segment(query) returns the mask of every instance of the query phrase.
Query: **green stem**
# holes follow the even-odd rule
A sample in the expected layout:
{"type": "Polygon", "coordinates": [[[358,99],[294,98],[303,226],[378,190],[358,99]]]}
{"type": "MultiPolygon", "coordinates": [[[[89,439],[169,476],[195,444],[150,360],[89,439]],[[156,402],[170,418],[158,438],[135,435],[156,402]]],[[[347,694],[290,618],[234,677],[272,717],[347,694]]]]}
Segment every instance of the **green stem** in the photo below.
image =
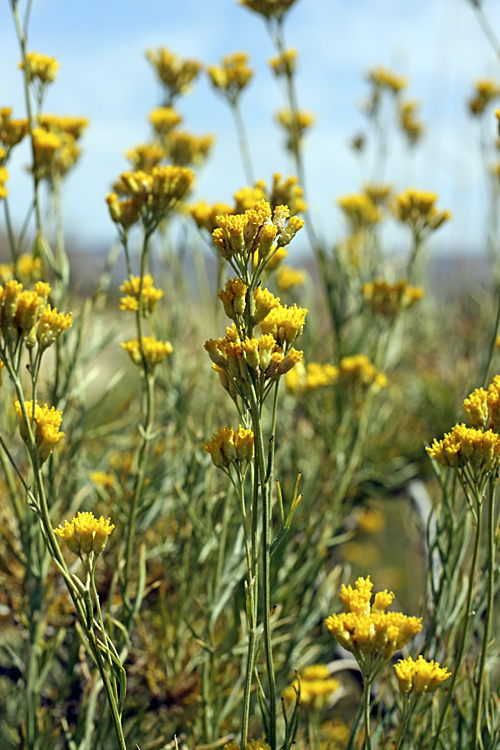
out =
{"type": "Polygon", "coordinates": [[[478,511],[476,515],[475,537],[473,555],[470,571],[466,604],[464,613],[457,657],[454,664],[445,699],[442,704],[437,728],[431,743],[429,750],[436,750],[438,744],[441,731],[452,696],[464,654],[471,615],[475,576],[481,538],[481,510],[478,506],[478,511]]]}
{"type": "Polygon", "coordinates": [[[491,628],[494,604],[494,587],[495,549],[495,501],[496,479],[490,478],[489,488],[488,509],[488,572],[487,595],[487,603],[484,627],[482,648],[477,678],[477,685],[474,718],[474,730],[472,750],[475,750],[481,742],[481,717],[483,704],[484,688],[484,677],[487,655],[491,634],[491,628]]]}
{"type": "Polygon", "coordinates": [[[370,697],[371,679],[368,677],[364,677],[363,704],[363,710],[365,734],[364,748],[367,750],[371,750],[371,741],[370,718],[370,697]]]}

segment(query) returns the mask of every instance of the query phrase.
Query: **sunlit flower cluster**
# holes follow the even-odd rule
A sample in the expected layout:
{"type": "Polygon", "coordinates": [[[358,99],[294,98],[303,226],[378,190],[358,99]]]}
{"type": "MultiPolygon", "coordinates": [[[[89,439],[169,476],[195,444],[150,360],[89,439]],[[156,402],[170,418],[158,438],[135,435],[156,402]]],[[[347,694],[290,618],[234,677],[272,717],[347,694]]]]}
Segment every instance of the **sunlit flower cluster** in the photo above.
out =
{"type": "Polygon", "coordinates": [[[443,211],[439,211],[435,205],[439,195],[433,192],[417,190],[413,188],[409,188],[396,197],[393,205],[393,209],[396,217],[401,221],[407,224],[411,228],[415,235],[421,236],[424,231],[429,232],[437,230],[443,223],[451,218],[451,214],[448,210],[443,211]]]}
{"type": "Polygon", "coordinates": [[[24,284],[40,280],[42,273],[42,263],[40,258],[35,258],[30,254],[24,253],[17,257],[17,274],[16,271],[16,264],[12,263],[0,264],[0,284],[5,284],[5,282],[11,280],[16,276],[24,284]]]}
{"type": "Polygon", "coordinates": [[[37,282],[33,291],[24,290],[22,284],[16,280],[8,280],[0,290],[0,327],[5,341],[10,345],[15,344],[22,339],[29,348],[34,347],[37,339],[41,350],[45,349],[57,340],[63,331],[71,326],[71,313],[65,315],[54,310],[47,303],[51,290],[49,284],[42,282],[37,282]]]}
{"type": "Polygon", "coordinates": [[[331,677],[327,666],[323,664],[307,667],[299,673],[299,677],[295,678],[290,685],[286,687],[282,694],[283,698],[290,701],[295,701],[300,689],[300,705],[304,707],[317,710],[328,706],[332,700],[334,693],[338,691],[340,687],[339,681],[331,677]]]}
{"type": "Polygon", "coordinates": [[[186,207],[187,211],[191,214],[197,226],[206,230],[211,234],[218,227],[216,217],[222,215],[229,215],[234,213],[234,209],[227,204],[223,203],[208,204],[204,201],[198,201],[197,203],[186,207]]]}
{"type": "Polygon", "coordinates": [[[154,167],[159,165],[166,156],[165,149],[156,143],[149,143],[145,144],[140,144],[134,148],[126,151],[125,155],[130,161],[134,170],[141,170],[149,173],[154,167]]]}
{"type": "Polygon", "coordinates": [[[366,388],[373,384],[380,389],[387,386],[387,377],[382,373],[377,371],[375,367],[366,355],[361,354],[344,357],[340,362],[339,367],[339,380],[341,384],[350,385],[358,387],[366,388]]]}
{"type": "Polygon", "coordinates": [[[371,202],[377,206],[384,206],[388,204],[392,191],[392,185],[388,184],[367,183],[364,187],[364,193],[371,201],[371,202]]]}
{"type": "Polygon", "coordinates": [[[191,59],[184,60],[164,47],[160,47],[158,50],[147,50],[147,57],[155,69],[160,80],[168,91],[168,100],[165,104],[170,105],[172,101],[177,95],[187,93],[191,84],[196,78],[202,67],[199,61],[191,59]]]}
{"type": "Polygon", "coordinates": [[[240,426],[236,432],[228,427],[222,428],[212,435],[212,439],[206,441],[203,447],[210,454],[213,464],[219,468],[227,468],[231,463],[236,462],[244,464],[252,460],[254,453],[254,433],[249,429],[245,429],[240,426]]]}
{"type": "Polygon", "coordinates": [[[500,436],[489,429],[484,432],[478,429],[470,428],[463,424],[458,424],[453,427],[451,432],[446,434],[440,442],[435,439],[431,447],[426,449],[430,456],[443,466],[448,466],[456,469],[460,469],[469,465],[475,473],[489,473],[497,469],[500,464],[500,436]]]}
{"type": "Polygon", "coordinates": [[[341,209],[349,225],[351,233],[355,234],[362,229],[372,226],[381,220],[382,214],[380,210],[368,195],[361,193],[344,195],[337,199],[337,203],[341,209]]]}
{"type": "MultiPolygon", "coordinates": [[[[125,297],[120,298],[120,310],[135,312],[139,310],[139,296],[141,288],[141,277],[132,276],[129,280],[125,280],[119,290],[125,293],[125,297]]],[[[142,283],[142,289],[143,313],[153,314],[157,304],[163,295],[163,291],[154,287],[153,280],[150,274],[146,274],[143,278],[142,283]]]]}
{"type": "Polygon", "coordinates": [[[288,391],[293,394],[306,393],[331,385],[338,379],[339,373],[339,368],[331,364],[322,364],[314,362],[309,362],[305,366],[301,363],[295,368],[286,374],[285,382],[288,391]]]}
{"type": "Polygon", "coordinates": [[[281,265],[278,272],[276,282],[279,289],[283,292],[287,292],[295,287],[302,286],[305,282],[306,275],[304,271],[287,266],[281,265]]]}
{"type": "Polygon", "coordinates": [[[35,413],[33,418],[33,401],[28,401],[24,404],[29,427],[26,424],[21,405],[19,401],[15,401],[15,407],[19,422],[19,430],[22,440],[29,444],[29,436],[34,418],[34,439],[40,464],[43,464],[49,457],[56,443],[64,437],[64,433],[59,431],[62,420],[62,412],[53,407],[49,409],[47,405],[40,407],[37,403],[35,406],[35,413]]]}
{"type": "Polygon", "coordinates": [[[477,116],[482,114],[490,103],[500,96],[500,86],[498,82],[492,79],[478,79],[475,83],[475,91],[468,103],[471,114],[477,116]]]}
{"type": "Polygon", "coordinates": [[[213,65],[208,67],[207,72],[215,89],[225,94],[231,103],[235,103],[242,91],[247,85],[253,75],[253,71],[248,65],[249,55],[245,52],[236,52],[222,58],[222,65],[213,65]]]}
{"type": "Polygon", "coordinates": [[[157,135],[162,136],[168,135],[172,129],[182,122],[182,116],[172,107],[168,106],[169,107],[159,107],[152,111],[149,116],[149,120],[153,127],[157,135]]]}
{"type": "Polygon", "coordinates": [[[409,286],[406,279],[402,279],[394,284],[391,284],[385,280],[379,279],[372,282],[367,282],[362,285],[362,292],[364,301],[371,311],[378,313],[387,317],[391,317],[401,310],[410,307],[420,300],[423,296],[424,292],[422,288],[409,286]]]}
{"type": "Polygon", "coordinates": [[[412,693],[419,696],[425,693],[433,692],[446,680],[452,675],[446,668],[441,668],[437,662],[432,661],[428,662],[420,655],[416,661],[409,657],[398,662],[394,667],[398,681],[399,691],[405,695],[412,693]]]}
{"type": "Polygon", "coordinates": [[[300,142],[305,132],[313,126],[315,122],[315,118],[312,113],[300,110],[298,111],[293,111],[289,109],[283,109],[278,111],[276,117],[277,123],[284,128],[287,134],[287,138],[286,147],[293,152],[297,149],[300,142]]]}
{"type": "MultiPolygon", "coordinates": [[[[35,80],[43,84],[47,84],[53,82],[57,75],[59,68],[59,64],[55,58],[35,52],[30,52],[26,54],[26,73],[28,82],[35,80]]],[[[19,69],[25,69],[24,60],[19,63],[19,69]]]]}
{"type": "Polygon", "coordinates": [[[168,155],[174,165],[185,167],[192,165],[200,166],[205,161],[211,150],[214,140],[213,135],[196,136],[188,132],[175,130],[169,134],[166,144],[168,155]]]}
{"type": "Polygon", "coordinates": [[[103,552],[107,542],[107,539],[115,527],[110,521],[110,518],[105,520],[102,516],[98,519],[90,512],[78,512],[71,522],[65,521],[64,526],[60,525],[53,532],[62,539],[71,552],[80,556],[83,554],[89,555],[92,553],[97,556],[103,552]]]}
{"type": "Polygon", "coordinates": [[[399,612],[385,612],[394,599],[394,594],[385,590],[377,593],[371,605],[372,585],[369,577],[357,579],[354,589],[343,585],[340,596],[345,610],[341,615],[333,614],[325,620],[325,626],[335,637],[341,646],[352,653],[359,662],[363,663],[367,657],[379,656],[383,661],[388,661],[394,653],[404,647],[414,635],[421,631],[421,618],[409,617],[399,612]]]}
{"type": "Polygon", "coordinates": [[[173,351],[173,347],[170,343],[157,340],[153,337],[142,336],[142,348],[138,338],[133,339],[123,343],[121,343],[121,347],[127,352],[134,363],[139,366],[143,364],[143,357],[147,366],[154,367],[164,361],[173,351]]]}
{"type": "Polygon", "coordinates": [[[281,54],[274,57],[269,60],[269,64],[274,73],[278,77],[291,77],[295,71],[298,53],[296,48],[291,48],[286,50],[281,54]]]}
{"type": "Polygon", "coordinates": [[[134,215],[133,204],[127,204],[122,207],[121,203],[115,199],[115,195],[125,196],[135,200],[145,226],[157,225],[177,203],[185,197],[194,178],[193,172],[189,168],[167,165],[169,166],[155,166],[149,174],[141,170],[123,173],[115,186],[115,192],[106,197],[113,221],[119,223],[115,217],[121,216],[123,209],[131,208],[130,213],[134,215]]]}
{"type": "Polygon", "coordinates": [[[388,90],[393,94],[397,94],[409,84],[406,78],[384,67],[375,67],[368,71],[367,79],[375,88],[388,90]]]}
{"type": "Polygon", "coordinates": [[[419,141],[424,131],[424,126],[417,116],[418,104],[415,100],[407,100],[400,103],[399,108],[399,112],[400,124],[402,129],[406,135],[410,144],[413,145],[419,141]]]}
{"type": "Polygon", "coordinates": [[[28,134],[29,126],[27,118],[17,119],[12,119],[12,108],[8,107],[0,108],[0,141],[9,149],[16,145],[28,134]]]}

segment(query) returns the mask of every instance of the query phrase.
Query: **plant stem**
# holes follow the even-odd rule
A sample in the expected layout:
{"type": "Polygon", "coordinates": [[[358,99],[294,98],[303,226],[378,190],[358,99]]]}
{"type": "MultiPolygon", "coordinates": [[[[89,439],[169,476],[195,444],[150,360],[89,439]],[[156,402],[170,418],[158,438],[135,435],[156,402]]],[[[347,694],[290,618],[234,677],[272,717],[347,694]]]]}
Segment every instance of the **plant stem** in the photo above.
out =
{"type": "Polygon", "coordinates": [[[364,679],[363,702],[363,710],[365,734],[364,748],[367,750],[371,750],[370,714],[370,699],[371,679],[365,676],[364,679]]]}
{"type": "Polygon", "coordinates": [[[239,146],[244,168],[245,177],[250,186],[254,184],[254,174],[252,166],[250,152],[248,144],[248,139],[243,118],[237,101],[231,102],[231,108],[238,136],[239,146]]]}

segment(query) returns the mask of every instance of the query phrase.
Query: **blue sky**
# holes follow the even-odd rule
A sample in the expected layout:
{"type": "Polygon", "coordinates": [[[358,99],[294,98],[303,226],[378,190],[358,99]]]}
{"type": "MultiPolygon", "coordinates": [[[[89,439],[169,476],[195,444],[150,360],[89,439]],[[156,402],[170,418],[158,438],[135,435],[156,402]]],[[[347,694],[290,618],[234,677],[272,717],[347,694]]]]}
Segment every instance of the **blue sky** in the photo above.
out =
{"type": "MultiPolygon", "coordinates": [[[[331,243],[343,234],[342,220],[334,201],[338,195],[357,190],[369,174],[348,146],[349,139],[367,124],[357,105],[368,90],[363,75],[373,65],[386,65],[410,78],[408,96],[418,99],[427,131],[422,144],[410,157],[399,134],[392,137],[387,177],[399,190],[409,185],[440,192],[440,206],[452,209],[455,219],[436,236],[435,244],[444,250],[480,250],[483,244],[486,203],[485,178],[479,155],[477,123],[469,118],[465,104],[475,79],[490,76],[500,80],[500,63],[491,50],[467,0],[422,0],[414,4],[399,0],[298,0],[285,25],[287,44],[300,49],[298,85],[300,106],[315,113],[318,122],[306,141],[307,196],[317,224],[331,243]]],[[[272,117],[282,105],[281,92],[266,63],[274,51],[261,18],[231,0],[158,0],[62,2],[55,0],[34,0],[29,35],[29,49],[56,56],[61,66],[58,79],[48,94],[45,110],[49,112],[88,116],[92,124],[81,142],[84,152],[76,170],[68,177],[64,208],[66,229],[82,249],[113,242],[116,234],[103,199],[115,178],[128,167],[123,151],[149,139],[148,112],[160,102],[160,90],[144,50],[164,45],[181,55],[214,64],[222,55],[238,50],[248,50],[256,75],[242,99],[256,175],[269,181],[273,172],[294,173],[282,146],[283,137],[272,117]]],[[[230,112],[203,76],[179,105],[185,128],[197,133],[214,133],[217,139],[212,156],[199,173],[195,196],[226,202],[245,181],[230,112]]],[[[0,106],[13,106],[15,116],[24,116],[21,72],[17,70],[19,52],[9,2],[0,4],[0,106]]],[[[24,216],[31,183],[23,168],[29,161],[26,148],[20,146],[9,183],[11,209],[18,222],[24,216]]],[[[484,10],[500,35],[500,2],[485,0],[484,10]]],[[[495,136],[494,117],[487,134],[495,136]]]]}

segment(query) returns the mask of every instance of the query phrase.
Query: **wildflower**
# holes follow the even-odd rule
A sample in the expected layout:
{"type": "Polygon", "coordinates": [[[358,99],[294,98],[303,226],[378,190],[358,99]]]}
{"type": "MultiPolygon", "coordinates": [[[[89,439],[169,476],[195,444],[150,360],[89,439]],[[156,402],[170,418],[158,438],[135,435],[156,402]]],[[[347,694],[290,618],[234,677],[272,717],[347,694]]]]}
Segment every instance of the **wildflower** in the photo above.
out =
{"type": "Polygon", "coordinates": [[[338,379],[339,373],[339,368],[331,364],[323,364],[311,362],[304,367],[298,367],[286,374],[285,383],[288,391],[295,394],[299,393],[307,393],[321,387],[325,387],[331,385],[338,379]]]}
{"type": "MultiPolygon", "coordinates": [[[[55,58],[35,52],[26,53],[26,74],[28,83],[35,79],[42,84],[47,84],[53,82],[57,75],[59,68],[59,64],[55,58]]],[[[25,69],[25,64],[23,60],[19,64],[19,69],[25,69]]]]}
{"type": "Polygon", "coordinates": [[[307,210],[307,205],[303,198],[303,189],[298,183],[298,177],[294,176],[289,176],[286,180],[282,180],[282,175],[276,172],[273,176],[273,184],[269,201],[273,209],[279,205],[286,205],[289,209],[291,217],[303,213],[307,210]]]}
{"type": "Polygon", "coordinates": [[[411,638],[421,630],[421,618],[408,617],[399,612],[386,612],[394,597],[394,593],[385,591],[377,593],[371,605],[372,584],[369,577],[357,579],[354,589],[343,584],[340,595],[345,611],[339,615],[334,614],[326,619],[325,626],[345,649],[353,653],[360,665],[366,664],[367,659],[377,657],[381,661],[389,661],[395,652],[407,644],[411,638]]]}
{"type": "Polygon", "coordinates": [[[248,462],[253,458],[254,452],[254,436],[252,431],[239,426],[238,430],[235,432],[229,427],[222,428],[212,435],[211,441],[206,441],[203,447],[210,454],[213,464],[218,468],[226,468],[233,462],[248,462]]]}
{"type": "Polygon", "coordinates": [[[29,130],[29,126],[27,118],[19,119],[11,119],[12,109],[8,107],[0,108],[0,139],[7,147],[12,147],[18,144],[27,134],[29,130]]]}
{"type": "Polygon", "coordinates": [[[401,90],[407,86],[407,80],[404,76],[399,75],[388,69],[383,67],[374,67],[368,72],[367,77],[368,81],[372,83],[375,88],[388,90],[391,94],[398,94],[401,90]]]}
{"type": "Polygon", "coordinates": [[[440,685],[443,682],[449,678],[452,674],[445,668],[441,668],[437,662],[432,661],[428,662],[420,655],[416,661],[409,657],[398,662],[394,667],[398,680],[400,692],[405,695],[412,693],[419,696],[425,693],[434,692],[440,685]]]}
{"type": "Polygon", "coordinates": [[[234,193],[235,207],[231,213],[240,214],[244,213],[247,210],[253,208],[258,201],[267,200],[266,185],[265,180],[260,180],[255,183],[254,188],[247,186],[234,193]]]}
{"type": "MultiPolygon", "coordinates": [[[[354,355],[352,356],[344,357],[339,364],[339,376],[341,384],[359,385],[366,388],[376,381],[379,374],[374,366],[366,355],[354,355]]],[[[384,381],[382,380],[377,383],[382,387],[384,386],[384,381]]]]}
{"type": "Polygon", "coordinates": [[[392,186],[388,184],[377,184],[369,183],[364,186],[364,193],[371,201],[371,202],[377,206],[386,205],[390,197],[392,190],[392,186]]]}
{"type": "MultiPolygon", "coordinates": [[[[50,410],[47,405],[40,407],[37,403],[35,406],[34,425],[34,434],[35,444],[41,465],[48,459],[56,443],[64,437],[64,433],[58,431],[62,421],[62,412],[52,407],[50,410]]],[[[16,400],[15,405],[16,412],[19,420],[19,429],[21,437],[24,442],[28,443],[29,435],[27,426],[24,419],[20,402],[16,400]]],[[[33,401],[25,402],[25,406],[28,422],[31,426],[33,419],[33,401]]]]}
{"type": "Polygon", "coordinates": [[[266,271],[271,272],[275,270],[288,255],[288,251],[283,247],[278,247],[268,260],[266,264],[266,271]]]}
{"type": "Polygon", "coordinates": [[[73,139],[78,140],[88,126],[89,122],[87,118],[83,117],[65,116],[61,116],[45,113],[38,116],[38,120],[40,127],[45,130],[59,135],[63,133],[72,137],[73,139]]]}
{"type": "Polygon", "coordinates": [[[286,292],[294,287],[303,285],[305,281],[305,272],[288,266],[282,265],[279,270],[277,277],[277,285],[280,291],[286,292]]]}
{"type": "Polygon", "coordinates": [[[187,132],[175,131],[169,135],[167,144],[168,154],[174,165],[186,167],[193,164],[200,166],[206,159],[210,151],[214,141],[214,136],[208,135],[198,137],[187,132]]]}
{"type": "Polygon", "coordinates": [[[142,350],[138,339],[133,339],[121,344],[121,346],[130,356],[133,362],[137,365],[141,365],[143,361],[142,356],[143,351],[145,361],[148,366],[155,366],[162,362],[172,353],[173,349],[172,345],[168,342],[159,341],[151,337],[142,337],[142,350]]]}
{"type": "Polygon", "coordinates": [[[115,483],[115,477],[111,474],[107,473],[103,471],[94,471],[89,475],[91,480],[95,484],[102,486],[106,490],[112,489],[115,483]]]}
{"type": "Polygon", "coordinates": [[[149,173],[139,170],[132,172],[126,172],[122,174],[115,191],[134,199],[136,202],[144,222],[149,227],[160,222],[177,203],[184,198],[194,178],[194,174],[190,169],[177,166],[155,166],[149,173]]]}
{"type": "Polygon", "coordinates": [[[311,113],[304,111],[292,111],[287,109],[278,111],[276,118],[277,122],[287,131],[288,135],[287,148],[292,151],[296,150],[305,132],[315,124],[315,117],[311,113]]]}
{"type": "Polygon", "coordinates": [[[53,310],[49,304],[43,312],[38,324],[36,336],[41,350],[48,348],[59,339],[63,331],[68,329],[72,324],[72,313],[67,314],[59,313],[55,307],[53,310]]]}
{"type": "Polygon", "coordinates": [[[127,151],[125,155],[131,162],[134,170],[142,170],[145,172],[149,172],[163,160],[166,156],[165,150],[157,144],[153,143],[149,144],[141,144],[133,149],[127,151]]]}
{"type": "Polygon", "coordinates": [[[300,705],[304,707],[317,710],[326,707],[331,701],[334,693],[339,690],[340,684],[337,679],[331,678],[327,665],[322,664],[308,667],[303,670],[282,693],[283,699],[295,701],[300,689],[300,705]]]}
{"type": "Polygon", "coordinates": [[[438,211],[435,205],[438,198],[436,193],[423,191],[412,188],[408,188],[406,191],[396,196],[393,208],[396,217],[401,221],[409,225],[415,235],[419,235],[426,231],[434,231],[440,227],[443,223],[451,218],[451,213],[448,211],[438,211]]]}
{"type": "Polygon", "coordinates": [[[367,282],[362,285],[362,292],[364,300],[372,312],[379,313],[387,317],[392,317],[401,309],[410,307],[422,298],[424,294],[423,290],[419,287],[412,287],[407,284],[406,279],[402,279],[393,285],[382,279],[378,279],[373,282],[367,282]]]}
{"type": "Polygon", "coordinates": [[[240,278],[236,277],[232,279],[227,279],[225,290],[219,289],[218,297],[223,303],[225,312],[228,317],[233,320],[244,314],[246,306],[246,296],[248,288],[240,278]]]}
{"type": "Polygon", "coordinates": [[[197,61],[192,59],[183,60],[163,46],[156,50],[148,50],[146,54],[148,59],[154,67],[160,80],[168,90],[170,101],[178,95],[187,93],[191,84],[196,78],[201,68],[201,64],[197,61]]]}
{"type": "Polygon", "coordinates": [[[293,48],[283,51],[283,53],[270,59],[268,63],[277,77],[291,77],[295,71],[296,66],[297,50],[293,48]]]}
{"type": "Polygon", "coordinates": [[[61,137],[40,128],[35,128],[32,132],[33,139],[34,159],[34,172],[40,177],[44,177],[52,163],[56,153],[62,146],[62,142],[61,137]]]}
{"type": "Polygon", "coordinates": [[[400,125],[407,137],[410,145],[414,145],[422,136],[424,129],[423,124],[417,119],[416,114],[418,106],[417,102],[413,100],[408,100],[400,103],[399,110],[400,125]]]}
{"type": "Polygon", "coordinates": [[[230,215],[234,213],[234,209],[227,204],[221,203],[217,203],[210,205],[201,200],[199,202],[186,208],[193,218],[199,229],[204,228],[211,234],[218,227],[216,217],[220,215],[230,215]]]}
{"type": "Polygon", "coordinates": [[[439,464],[459,470],[469,466],[477,478],[489,474],[500,466],[500,436],[490,430],[484,432],[474,428],[469,428],[462,424],[456,424],[450,433],[446,434],[442,440],[438,441],[434,439],[432,446],[426,450],[439,464]]]}
{"type": "Polygon", "coordinates": [[[294,4],[295,0],[240,0],[240,4],[245,6],[268,19],[275,18],[280,21],[290,8],[294,4]]]}
{"type": "Polygon", "coordinates": [[[260,326],[263,333],[272,335],[280,346],[293,343],[297,337],[302,333],[306,315],[308,311],[304,308],[299,308],[295,305],[289,308],[285,306],[278,305],[277,307],[273,308],[267,316],[260,322],[260,326]]]}
{"type": "Polygon", "coordinates": [[[181,116],[173,107],[167,106],[169,107],[161,107],[157,108],[150,113],[148,118],[157,134],[161,136],[165,136],[169,134],[171,130],[183,121],[181,116]]]}
{"type": "Polygon", "coordinates": [[[482,387],[473,391],[463,402],[463,412],[472,428],[483,429],[487,423],[489,416],[488,394],[482,387]]]}
{"type": "Polygon", "coordinates": [[[493,382],[489,385],[487,394],[488,414],[489,418],[488,427],[497,431],[500,424],[500,376],[496,375],[493,379],[493,382]]]}
{"type": "Polygon", "coordinates": [[[255,291],[253,296],[254,300],[254,306],[255,306],[253,315],[254,323],[257,324],[264,320],[271,310],[272,310],[279,306],[280,302],[280,298],[274,297],[270,291],[259,286],[255,291]]]}
{"type": "Polygon", "coordinates": [[[53,532],[62,539],[70,550],[75,554],[81,556],[82,553],[89,555],[93,552],[96,556],[103,552],[107,542],[107,538],[116,526],[110,523],[110,518],[105,520],[102,516],[98,519],[90,512],[78,512],[76,516],[70,522],[66,521],[64,527],[60,524],[53,532]]]}
{"type": "Polygon", "coordinates": [[[346,195],[338,198],[337,203],[342,210],[350,226],[350,229],[353,234],[363,228],[372,226],[381,220],[382,214],[373,201],[364,193],[346,195]]]}
{"type": "Polygon", "coordinates": [[[221,66],[209,66],[207,70],[208,74],[215,89],[220,91],[225,94],[230,102],[235,104],[242,91],[247,85],[253,75],[253,71],[247,64],[249,56],[246,52],[237,52],[223,57],[221,66]]]}
{"type": "MultiPolygon", "coordinates": [[[[137,311],[139,308],[139,294],[141,283],[141,277],[132,276],[130,280],[125,280],[119,290],[124,292],[126,296],[120,299],[120,309],[127,311],[137,311]]],[[[142,278],[142,287],[143,313],[153,314],[157,303],[164,293],[163,291],[154,287],[151,275],[147,274],[142,278]]]]}
{"type": "Polygon", "coordinates": [[[12,343],[17,342],[20,337],[27,338],[28,342],[33,345],[32,335],[45,307],[50,291],[50,285],[38,281],[33,291],[23,290],[23,284],[13,279],[6,282],[4,288],[0,287],[0,326],[5,340],[12,343]]]}
{"type": "Polygon", "coordinates": [[[491,79],[480,79],[475,82],[475,93],[468,103],[471,114],[475,116],[481,115],[489,104],[492,101],[500,96],[500,87],[498,83],[491,79]]]}
{"type": "Polygon", "coordinates": [[[7,181],[9,176],[6,168],[0,165],[0,199],[3,199],[7,197],[8,193],[7,188],[6,190],[5,184],[7,181]]]}
{"type": "Polygon", "coordinates": [[[140,214],[138,203],[134,198],[125,198],[120,200],[116,193],[111,193],[106,196],[106,200],[112,221],[121,225],[123,229],[127,229],[139,220],[140,214]]]}

